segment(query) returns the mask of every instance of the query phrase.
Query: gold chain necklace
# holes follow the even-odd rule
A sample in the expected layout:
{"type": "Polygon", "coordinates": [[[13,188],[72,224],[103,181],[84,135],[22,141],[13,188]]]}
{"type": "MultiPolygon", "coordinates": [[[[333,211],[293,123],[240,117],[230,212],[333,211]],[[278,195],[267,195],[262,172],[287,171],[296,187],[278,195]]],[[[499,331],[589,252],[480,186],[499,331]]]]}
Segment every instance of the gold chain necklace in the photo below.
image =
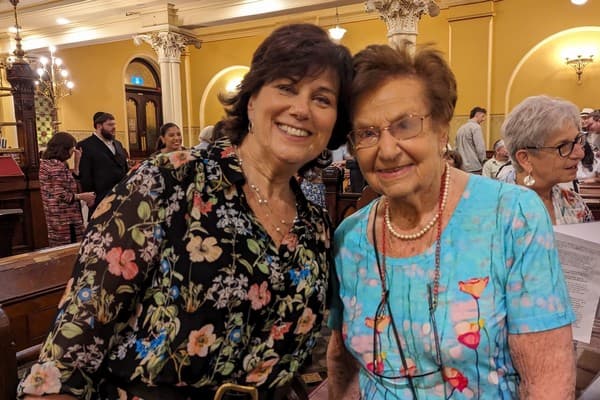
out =
{"type": "Polygon", "coordinates": [[[250,181],[244,171],[243,164],[243,160],[240,154],[238,147],[234,145],[234,150],[239,160],[239,163],[243,174],[247,182],[259,205],[263,208],[265,215],[266,219],[275,231],[279,234],[283,234],[288,231],[291,223],[283,219],[279,219],[279,223],[274,223],[271,217],[275,215],[269,204],[268,199],[263,197],[258,186],[250,182],[250,181]]]}

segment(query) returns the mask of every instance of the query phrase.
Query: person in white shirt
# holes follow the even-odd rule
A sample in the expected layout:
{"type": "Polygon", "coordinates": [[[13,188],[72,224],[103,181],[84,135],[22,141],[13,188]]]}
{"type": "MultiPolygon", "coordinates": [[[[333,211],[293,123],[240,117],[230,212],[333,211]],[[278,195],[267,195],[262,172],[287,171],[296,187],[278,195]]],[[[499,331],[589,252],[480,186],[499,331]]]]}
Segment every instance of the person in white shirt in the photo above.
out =
{"type": "Polygon", "coordinates": [[[501,167],[508,162],[509,158],[508,153],[504,144],[504,140],[499,140],[494,143],[494,156],[490,159],[485,162],[483,166],[482,175],[488,177],[495,179],[498,172],[501,167]]]}
{"type": "Polygon", "coordinates": [[[483,164],[486,159],[486,152],[482,129],[480,125],[485,121],[487,112],[484,108],[478,107],[474,107],[470,113],[470,120],[458,129],[456,139],[456,149],[460,154],[463,160],[463,170],[472,173],[481,174],[483,164]]]}

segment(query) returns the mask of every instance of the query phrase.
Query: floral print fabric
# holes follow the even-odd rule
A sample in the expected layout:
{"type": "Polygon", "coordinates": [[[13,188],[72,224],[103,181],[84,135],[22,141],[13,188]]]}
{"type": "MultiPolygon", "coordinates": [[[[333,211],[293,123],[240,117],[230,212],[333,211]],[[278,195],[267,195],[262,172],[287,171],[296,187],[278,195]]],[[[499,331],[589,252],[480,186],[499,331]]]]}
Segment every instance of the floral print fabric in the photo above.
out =
{"type": "Polygon", "coordinates": [[[242,188],[244,181],[239,162],[229,141],[223,139],[207,150],[182,151],[160,156],[145,163],[127,177],[99,204],[80,249],[73,277],[60,304],[56,320],[42,349],[39,361],[20,384],[19,394],[71,393],[81,398],[132,398],[121,390],[116,393],[102,393],[102,380],[113,382],[140,381],[149,385],[211,388],[227,382],[270,388],[286,384],[307,358],[318,336],[324,310],[330,263],[330,223],[323,210],[306,201],[294,179],[290,183],[297,196],[297,218],[278,248],[255,218],[245,199],[242,188]]]}
{"type": "Polygon", "coordinates": [[[571,224],[590,222],[594,220],[591,211],[587,206],[579,194],[569,189],[562,188],[558,185],[555,185],[552,189],[552,200],[556,221],[556,225],[571,224]]]}
{"type": "Polygon", "coordinates": [[[392,321],[388,316],[374,319],[381,296],[381,285],[372,244],[367,237],[367,220],[378,200],[344,220],[335,233],[335,263],[339,286],[333,299],[330,321],[331,327],[342,331],[346,346],[361,366],[359,380],[362,399],[413,399],[406,378],[390,379],[377,377],[373,372],[390,377],[430,375],[412,378],[419,399],[517,399],[519,379],[512,362],[508,346],[508,335],[554,329],[573,322],[574,318],[555,247],[553,231],[543,204],[533,191],[477,176],[471,176],[461,199],[441,236],[440,291],[436,312],[430,315],[428,285],[433,282],[435,245],[420,255],[404,258],[386,257],[389,300],[400,343],[395,340],[392,321]],[[375,334],[382,347],[377,360],[373,355],[375,334]],[[437,362],[436,353],[439,349],[441,356],[441,365],[437,362]]]}

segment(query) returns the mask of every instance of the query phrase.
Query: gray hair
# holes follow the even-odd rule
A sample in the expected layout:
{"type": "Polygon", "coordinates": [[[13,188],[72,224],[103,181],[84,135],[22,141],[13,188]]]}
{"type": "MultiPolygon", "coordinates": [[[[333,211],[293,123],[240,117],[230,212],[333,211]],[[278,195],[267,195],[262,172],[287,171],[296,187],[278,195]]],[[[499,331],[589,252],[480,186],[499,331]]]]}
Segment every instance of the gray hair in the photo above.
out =
{"type": "Polygon", "coordinates": [[[572,102],[559,98],[554,98],[544,95],[528,97],[515,107],[507,116],[502,125],[501,132],[512,163],[518,171],[522,170],[515,157],[517,151],[529,147],[543,146],[556,131],[570,125],[581,128],[579,110],[572,102]]]}

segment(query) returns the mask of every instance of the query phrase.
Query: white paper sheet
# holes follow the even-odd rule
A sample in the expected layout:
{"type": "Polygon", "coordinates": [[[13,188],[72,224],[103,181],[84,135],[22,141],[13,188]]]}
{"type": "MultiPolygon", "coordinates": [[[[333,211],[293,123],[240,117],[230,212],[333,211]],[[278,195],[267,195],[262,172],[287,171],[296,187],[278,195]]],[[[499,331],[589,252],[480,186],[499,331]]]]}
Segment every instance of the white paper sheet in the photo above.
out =
{"type": "Polygon", "coordinates": [[[600,337],[600,310],[598,306],[600,297],[600,222],[593,223],[555,226],[557,244],[560,260],[567,283],[572,305],[578,320],[573,324],[573,334],[575,340],[590,344],[592,335],[600,337]]]}

